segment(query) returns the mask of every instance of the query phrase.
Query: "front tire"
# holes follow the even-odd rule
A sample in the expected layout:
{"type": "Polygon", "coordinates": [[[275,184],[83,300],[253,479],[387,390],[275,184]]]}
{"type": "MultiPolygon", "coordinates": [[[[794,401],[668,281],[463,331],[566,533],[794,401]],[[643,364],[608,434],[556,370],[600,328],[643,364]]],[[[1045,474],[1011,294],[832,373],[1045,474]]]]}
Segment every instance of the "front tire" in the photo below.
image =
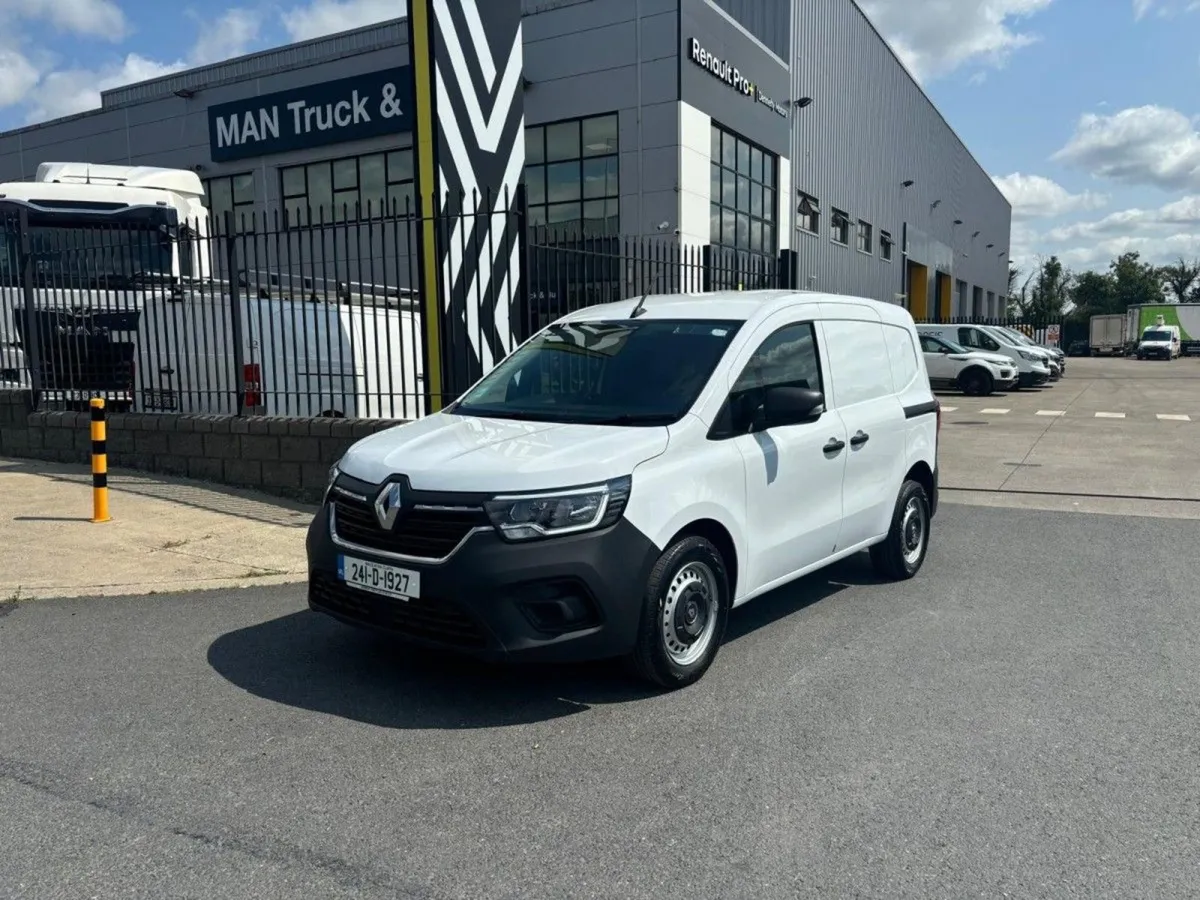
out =
{"type": "Polygon", "coordinates": [[[912,578],[920,570],[927,554],[931,522],[929,497],[923,486],[914,480],[908,480],[902,486],[897,500],[888,534],[884,541],[869,548],[871,559],[877,574],[889,580],[898,581],[912,578]]]}
{"type": "Polygon", "coordinates": [[[631,661],[636,674],[659,687],[674,690],[693,684],[702,677],[716,656],[725,632],[731,601],[727,564],[717,547],[705,538],[690,535],[677,541],[660,556],[649,576],[644,596],[642,617],[631,661]]]}
{"type": "Polygon", "coordinates": [[[963,373],[960,379],[961,389],[967,396],[987,396],[994,392],[994,379],[990,373],[980,368],[972,368],[963,373]]]}

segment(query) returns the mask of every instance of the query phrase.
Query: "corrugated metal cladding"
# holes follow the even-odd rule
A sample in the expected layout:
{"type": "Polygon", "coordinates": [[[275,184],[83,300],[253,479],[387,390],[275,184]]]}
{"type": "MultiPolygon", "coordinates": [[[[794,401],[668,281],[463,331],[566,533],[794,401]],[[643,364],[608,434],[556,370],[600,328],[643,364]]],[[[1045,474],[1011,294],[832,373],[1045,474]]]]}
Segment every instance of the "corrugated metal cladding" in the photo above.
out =
{"type": "Polygon", "coordinates": [[[262,52],[103,92],[101,99],[102,108],[107,109],[140,103],[166,96],[185,88],[211,87],[317,64],[349,55],[359,54],[399,44],[407,44],[407,25],[405,19],[395,19],[354,30],[262,52]]]}
{"type": "MultiPolygon", "coordinates": [[[[1009,242],[1011,207],[852,0],[801,0],[793,26],[793,98],[813,97],[811,106],[793,110],[793,187],[818,198],[821,215],[819,235],[796,231],[793,244],[799,255],[800,286],[890,300],[903,289],[902,237],[904,222],[954,251],[953,278],[1002,295],[1006,292],[1009,242]],[[830,241],[830,212],[834,207],[848,213],[852,222],[849,248],[830,241]],[[857,252],[854,227],[859,218],[872,224],[874,232],[873,256],[857,252]],[[880,230],[889,231],[897,242],[892,263],[881,260],[878,244],[880,230]]],[[[928,296],[932,311],[935,294],[931,283],[928,296]]],[[[932,257],[932,250],[913,250],[932,257]]]]}
{"type": "MultiPolygon", "coordinates": [[[[727,13],[780,58],[786,60],[789,53],[790,20],[792,0],[711,0],[715,5],[727,13]]],[[[806,0],[797,0],[802,3],[806,0]]]]}

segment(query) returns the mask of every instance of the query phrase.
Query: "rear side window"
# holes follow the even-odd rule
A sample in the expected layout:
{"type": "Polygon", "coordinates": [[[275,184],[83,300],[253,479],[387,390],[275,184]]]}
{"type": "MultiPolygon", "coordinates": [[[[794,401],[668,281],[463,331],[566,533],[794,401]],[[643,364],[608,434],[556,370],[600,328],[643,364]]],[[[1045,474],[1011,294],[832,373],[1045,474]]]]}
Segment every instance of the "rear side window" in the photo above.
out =
{"type": "Polygon", "coordinates": [[[917,352],[910,331],[895,325],[885,324],[883,326],[891,368],[893,387],[896,392],[904,391],[914,380],[918,374],[917,352]]]}
{"type": "Polygon", "coordinates": [[[1000,345],[992,338],[978,329],[971,327],[961,327],[959,331],[959,343],[964,347],[995,352],[1000,349],[1000,345]]]}
{"type": "Polygon", "coordinates": [[[883,325],[877,322],[846,320],[829,320],[822,323],[828,348],[828,364],[834,390],[834,402],[840,408],[885,397],[893,392],[891,364],[883,325]]]}

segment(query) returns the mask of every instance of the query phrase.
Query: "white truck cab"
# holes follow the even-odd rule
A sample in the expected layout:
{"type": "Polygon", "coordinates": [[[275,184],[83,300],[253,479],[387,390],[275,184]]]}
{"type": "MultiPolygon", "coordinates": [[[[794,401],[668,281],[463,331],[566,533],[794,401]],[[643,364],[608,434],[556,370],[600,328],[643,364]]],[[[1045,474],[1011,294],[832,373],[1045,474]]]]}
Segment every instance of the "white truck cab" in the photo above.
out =
{"type": "Polygon", "coordinates": [[[973,324],[923,324],[917,325],[918,333],[931,335],[948,340],[968,349],[1003,355],[1012,361],[1018,370],[1018,387],[1035,387],[1044,385],[1050,381],[1051,375],[1047,354],[1037,349],[1020,344],[1012,337],[994,331],[986,326],[973,324]]]}
{"type": "Polygon", "coordinates": [[[443,411],[357,441],[332,469],[329,488],[308,532],[309,606],[355,626],[379,628],[414,641],[491,658],[564,659],[627,657],[648,680],[668,688],[700,679],[717,652],[730,610],[814,570],[866,549],[879,572],[891,579],[912,578],[925,560],[937,500],[940,405],[932,394],[912,317],[903,308],[859,298],[804,292],[764,291],[654,296],[586,308],[558,320],[534,335],[443,411]]]}
{"type": "Polygon", "coordinates": [[[1181,336],[1179,326],[1165,324],[1165,316],[1159,315],[1156,319],[1156,323],[1145,328],[1142,333],[1136,349],[1136,357],[1140,360],[1159,358],[1169,361],[1181,355],[1181,336]]]}

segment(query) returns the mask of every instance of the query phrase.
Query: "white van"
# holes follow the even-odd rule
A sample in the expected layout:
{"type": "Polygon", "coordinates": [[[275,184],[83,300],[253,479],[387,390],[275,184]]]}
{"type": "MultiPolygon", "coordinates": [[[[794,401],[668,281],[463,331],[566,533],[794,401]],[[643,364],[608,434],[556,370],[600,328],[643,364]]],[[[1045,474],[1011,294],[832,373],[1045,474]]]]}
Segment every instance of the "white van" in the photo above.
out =
{"type": "Polygon", "coordinates": [[[854,553],[868,549],[875,568],[890,580],[912,578],[924,562],[937,503],[940,406],[932,394],[912,318],[901,306],[812,292],[764,291],[655,296],[584,308],[540,330],[445,410],[357,441],[333,468],[326,498],[308,531],[309,606],[352,625],[379,628],[415,641],[495,659],[518,658],[548,660],[625,657],[652,683],[677,688],[700,679],[718,651],[730,609],[854,553]]]}
{"type": "Polygon", "coordinates": [[[1136,357],[1140,360],[1155,358],[1164,359],[1169,361],[1181,355],[1181,339],[1179,325],[1155,324],[1146,327],[1141,335],[1136,350],[1136,357]]]}
{"type": "Polygon", "coordinates": [[[953,342],[966,348],[1004,355],[1015,363],[1018,371],[1018,387],[1033,387],[1045,385],[1050,381],[1051,373],[1045,354],[1035,348],[1019,346],[1011,338],[980,325],[932,324],[920,324],[915,326],[920,334],[929,334],[953,342]]]}

